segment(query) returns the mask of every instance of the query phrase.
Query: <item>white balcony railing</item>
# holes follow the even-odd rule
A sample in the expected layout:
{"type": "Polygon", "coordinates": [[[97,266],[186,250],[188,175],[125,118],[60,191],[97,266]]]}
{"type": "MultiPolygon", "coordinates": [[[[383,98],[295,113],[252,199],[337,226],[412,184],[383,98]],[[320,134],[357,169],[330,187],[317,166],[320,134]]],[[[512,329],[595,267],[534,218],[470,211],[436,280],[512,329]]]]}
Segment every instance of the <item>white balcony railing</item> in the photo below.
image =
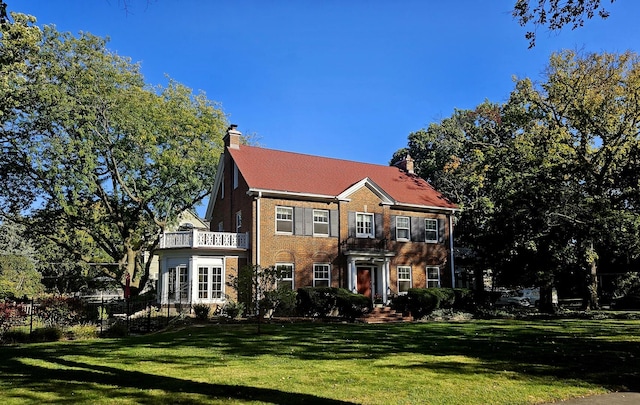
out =
{"type": "Polygon", "coordinates": [[[161,237],[159,247],[160,249],[179,248],[227,248],[249,249],[249,237],[248,233],[237,233],[215,232],[203,231],[194,229],[187,231],[165,232],[161,237]]]}

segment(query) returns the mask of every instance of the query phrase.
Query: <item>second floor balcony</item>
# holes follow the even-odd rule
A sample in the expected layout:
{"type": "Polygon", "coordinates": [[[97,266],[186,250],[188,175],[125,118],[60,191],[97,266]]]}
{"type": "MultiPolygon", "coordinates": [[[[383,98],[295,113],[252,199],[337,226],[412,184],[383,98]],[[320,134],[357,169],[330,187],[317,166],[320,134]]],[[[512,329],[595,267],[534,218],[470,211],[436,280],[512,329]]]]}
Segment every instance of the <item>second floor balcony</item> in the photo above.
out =
{"type": "Polygon", "coordinates": [[[171,232],[166,232],[160,237],[159,249],[184,248],[191,248],[212,249],[216,248],[227,249],[249,249],[249,233],[238,233],[216,232],[204,231],[196,229],[191,230],[171,232]]]}

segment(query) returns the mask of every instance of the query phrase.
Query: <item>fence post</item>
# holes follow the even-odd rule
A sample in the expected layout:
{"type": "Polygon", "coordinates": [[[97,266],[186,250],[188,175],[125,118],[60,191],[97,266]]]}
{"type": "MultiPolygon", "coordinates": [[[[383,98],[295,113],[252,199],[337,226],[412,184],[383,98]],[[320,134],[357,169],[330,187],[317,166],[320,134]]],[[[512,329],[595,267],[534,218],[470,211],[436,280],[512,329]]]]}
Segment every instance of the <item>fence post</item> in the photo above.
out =
{"type": "Polygon", "coordinates": [[[100,320],[100,334],[101,336],[103,332],[104,312],[104,297],[101,297],[101,301],[100,320]]]}
{"type": "Polygon", "coordinates": [[[130,300],[128,297],[126,300],[126,319],[127,331],[130,332],[129,327],[130,329],[130,315],[129,317],[130,311],[130,300]]]}

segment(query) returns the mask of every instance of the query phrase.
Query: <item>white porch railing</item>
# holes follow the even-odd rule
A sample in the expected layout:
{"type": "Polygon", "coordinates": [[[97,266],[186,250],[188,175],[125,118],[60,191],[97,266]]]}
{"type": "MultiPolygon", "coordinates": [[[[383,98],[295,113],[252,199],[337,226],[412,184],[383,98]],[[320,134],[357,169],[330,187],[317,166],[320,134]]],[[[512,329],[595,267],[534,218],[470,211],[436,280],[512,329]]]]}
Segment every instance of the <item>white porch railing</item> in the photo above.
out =
{"type": "Polygon", "coordinates": [[[230,248],[249,249],[249,233],[237,233],[215,232],[203,231],[194,229],[188,231],[166,232],[160,238],[159,249],[180,248],[230,248]]]}

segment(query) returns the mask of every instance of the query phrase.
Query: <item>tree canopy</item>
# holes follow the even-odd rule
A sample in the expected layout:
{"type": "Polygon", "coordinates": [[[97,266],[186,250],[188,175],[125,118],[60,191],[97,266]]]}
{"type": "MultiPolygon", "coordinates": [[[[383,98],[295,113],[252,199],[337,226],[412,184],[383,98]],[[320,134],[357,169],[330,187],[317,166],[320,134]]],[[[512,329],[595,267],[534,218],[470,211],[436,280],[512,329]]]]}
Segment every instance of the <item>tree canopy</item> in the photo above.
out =
{"type": "MultiPolygon", "coordinates": [[[[534,30],[526,32],[525,36],[529,41],[529,48],[535,47],[536,29],[541,26],[547,27],[551,31],[559,30],[568,25],[573,29],[583,26],[586,20],[593,18],[596,14],[600,17],[604,19],[608,18],[610,14],[602,5],[602,0],[517,0],[514,6],[512,13],[513,17],[516,18],[521,26],[526,26],[533,23],[534,30]]],[[[616,0],[609,0],[612,3],[616,0]]]]}
{"type": "Polygon", "coordinates": [[[589,306],[596,306],[595,281],[596,271],[628,271],[640,256],[640,194],[637,175],[640,171],[640,60],[634,53],[581,55],[567,51],[551,56],[543,82],[536,84],[527,79],[518,80],[508,102],[501,105],[485,102],[472,111],[455,111],[452,116],[410,135],[408,146],[395,155],[410,153],[416,161],[416,171],[463,208],[456,232],[457,241],[477,252],[476,270],[492,268],[503,283],[536,285],[548,288],[563,279],[569,286],[581,285],[578,291],[589,306]]]}
{"type": "Polygon", "coordinates": [[[193,207],[205,197],[216,170],[227,122],[224,113],[216,103],[173,80],[165,87],[151,87],[144,82],[139,65],[108,50],[106,40],[86,33],[76,36],[59,32],[52,26],[37,27],[35,17],[13,13],[12,22],[1,24],[0,39],[0,141],[6,159],[0,164],[0,206],[15,219],[22,218],[22,222],[36,235],[44,236],[76,259],[86,262],[115,263],[104,269],[115,278],[123,280],[126,272],[130,273],[134,286],[143,284],[149,275],[141,254],[154,248],[163,229],[174,220],[180,212],[193,207]]]}

